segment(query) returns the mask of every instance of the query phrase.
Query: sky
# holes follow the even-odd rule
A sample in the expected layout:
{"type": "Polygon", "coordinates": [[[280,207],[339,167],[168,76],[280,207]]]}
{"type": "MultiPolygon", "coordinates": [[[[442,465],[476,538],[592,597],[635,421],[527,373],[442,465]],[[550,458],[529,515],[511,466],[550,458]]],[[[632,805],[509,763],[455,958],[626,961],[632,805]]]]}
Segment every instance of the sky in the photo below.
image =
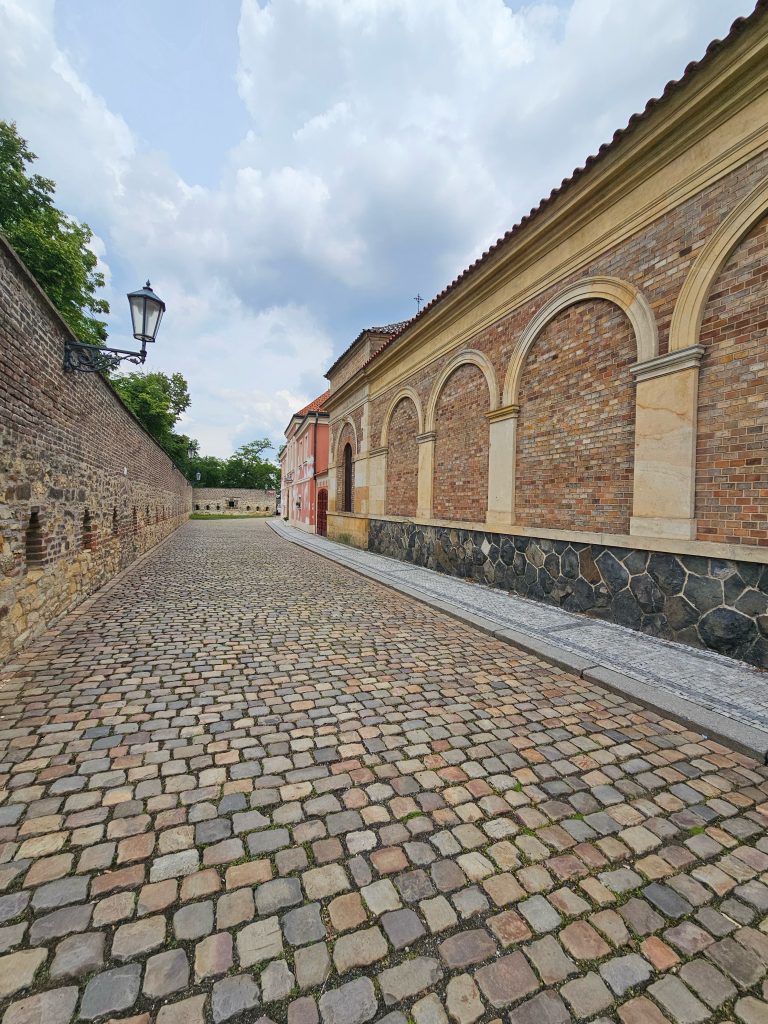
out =
{"type": "Polygon", "coordinates": [[[224,457],[253,438],[269,437],[277,448],[292,413],[327,388],[323,373],[363,328],[406,319],[416,311],[415,295],[430,299],[605,142],[732,23],[754,7],[753,0],[288,0],[0,0],[0,118],[15,121],[39,159],[35,170],[57,181],[57,205],[91,226],[111,305],[110,345],[131,345],[126,293],[150,279],[168,310],[145,368],[184,374],[193,400],[180,428],[200,441],[202,453],[224,457]]]}

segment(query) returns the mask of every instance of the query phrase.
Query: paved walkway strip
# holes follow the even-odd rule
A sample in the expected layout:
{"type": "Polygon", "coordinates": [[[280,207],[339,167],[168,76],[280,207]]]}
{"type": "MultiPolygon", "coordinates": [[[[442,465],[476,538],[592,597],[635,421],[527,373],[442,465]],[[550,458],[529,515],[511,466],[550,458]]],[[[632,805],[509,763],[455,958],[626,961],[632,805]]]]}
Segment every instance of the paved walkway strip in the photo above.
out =
{"type": "Polygon", "coordinates": [[[0,676],[0,1019],[2,1023],[245,1024],[493,1024],[665,1024],[763,1021],[768,1011],[768,767],[599,686],[289,542],[259,521],[192,522],[24,651],[0,676]]]}
{"type": "Polygon", "coordinates": [[[309,534],[273,519],[269,526],[291,541],[426,603],[497,637],[649,707],[655,708],[764,762],[768,754],[768,673],[715,653],[681,645],[475,583],[453,577],[309,534]]]}

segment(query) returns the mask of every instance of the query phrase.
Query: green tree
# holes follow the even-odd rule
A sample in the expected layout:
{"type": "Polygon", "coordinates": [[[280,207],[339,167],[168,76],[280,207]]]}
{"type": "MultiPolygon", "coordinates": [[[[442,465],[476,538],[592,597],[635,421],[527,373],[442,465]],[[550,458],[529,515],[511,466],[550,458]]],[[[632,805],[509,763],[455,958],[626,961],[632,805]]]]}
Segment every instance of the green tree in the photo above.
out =
{"type": "Polygon", "coordinates": [[[244,488],[265,489],[277,488],[279,479],[279,469],[270,462],[262,457],[262,453],[273,448],[268,439],[258,439],[241,446],[227,461],[227,486],[244,488]]]}
{"type": "Polygon", "coordinates": [[[198,456],[191,461],[189,478],[195,486],[204,487],[217,487],[225,485],[226,467],[226,460],[222,460],[212,456],[198,456]],[[200,479],[195,478],[199,471],[200,479]]]}
{"type": "Polygon", "coordinates": [[[107,300],[97,297],[97,290],[104,286],[104,277],[97,269],[97,258],[88,246],[93,235],[87,224],[78,222],[54,206],[55,182],[36,174],[29,173],[28,168],[37,158],[17,131],[15,123],[0,120],[0,227],[77,338],[84,343],[102,345],[107,339],[106,322],[98,317],[109,312],[107,300]]]}
{"type": "Polygon", "coordinates": [[[169,375],[158,371],[146,373],[138,371],[112,378],[111,383],[125,403],[133,412],[145,428],[184,471],[188,472],[194,460],[189,458],[189,449],[197,450],[197,442],[183,434],[177,434],[174,429],[180,417],[190,404],[190,398],[187,381],[179,372],[169,375]]]}

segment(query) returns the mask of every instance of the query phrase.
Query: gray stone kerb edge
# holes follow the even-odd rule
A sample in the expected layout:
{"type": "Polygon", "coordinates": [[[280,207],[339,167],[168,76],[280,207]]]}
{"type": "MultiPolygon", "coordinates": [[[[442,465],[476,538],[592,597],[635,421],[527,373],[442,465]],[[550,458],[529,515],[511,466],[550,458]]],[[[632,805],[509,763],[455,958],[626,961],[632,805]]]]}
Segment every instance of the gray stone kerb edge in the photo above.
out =
{"type": "Polygon", "coordinates": [[[329,546],[327,550],[318,549],[316,535],[311,535],[314,543],[305,540],[300,532],[267,519],[267,524],[278,536],[389,588],[421,602],[503,642],[507,643],[590,682],[629,699],[636,704],[662,714],[671,719],[737,751],[749,755],[763,764],[768,764],[768,733],[747,724],[738,722],[664,690],[554,644],[510,628],[499,628],[498,623],[481,615],[475,615],[459,607],[431,596],[345,558],[343,552],[329,546]]]}

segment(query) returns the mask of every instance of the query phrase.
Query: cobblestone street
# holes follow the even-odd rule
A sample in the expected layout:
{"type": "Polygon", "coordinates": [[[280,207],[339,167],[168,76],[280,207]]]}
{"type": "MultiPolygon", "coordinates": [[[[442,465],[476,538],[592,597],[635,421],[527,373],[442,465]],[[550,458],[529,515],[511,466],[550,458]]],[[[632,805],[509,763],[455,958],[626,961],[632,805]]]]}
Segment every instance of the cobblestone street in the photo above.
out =
{"type": "Polygon", "coordinates": [[[178,1024],[269,1019],[280,1024],[447,1023],[563,1024],[571,1020],[648,1024],[768,1020],[768,768],[291,544],[258,521],[191,522],[95,598],[27,648],[2,675],[0,846],[0,1014],[3,1024],[50,1024],[109,1019],[178,1024]]]}

